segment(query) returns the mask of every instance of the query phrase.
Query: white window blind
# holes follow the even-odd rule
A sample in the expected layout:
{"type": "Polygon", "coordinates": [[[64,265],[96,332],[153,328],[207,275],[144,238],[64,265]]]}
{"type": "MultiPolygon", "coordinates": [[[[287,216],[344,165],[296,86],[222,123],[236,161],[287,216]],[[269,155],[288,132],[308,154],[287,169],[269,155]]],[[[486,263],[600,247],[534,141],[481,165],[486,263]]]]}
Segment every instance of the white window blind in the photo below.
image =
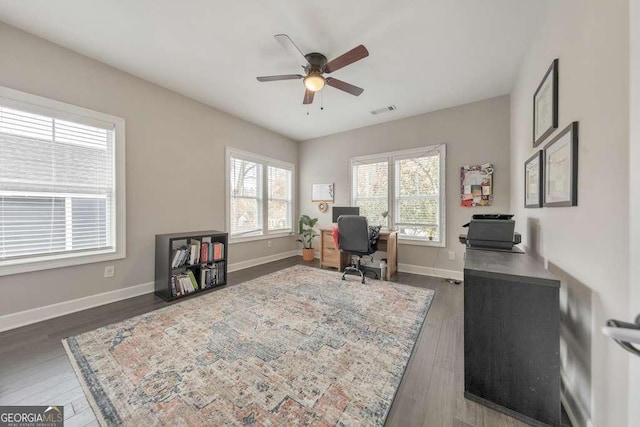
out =
{"type": "Polygon", "coordinates": [[[351,158],[352,181],[351,186],[351,205],[360,207],[360,214],[366,216],[370,225],[379,225],[397,230],[400,238],[405,241],[432,242],[439,245],[444,244],[444,177],[445,145],[441,145],[384,153],[377,155],[351,158]]]}
{"type": "Polygon", "coordinates": [[[286,231],[292,229],[291,218],[292,220],[292,171],[287,169],[268,165],[268,231],[286,231]]]}
{"type": "Polygon", "coordinates": [[[262,165],[255,162],[236,157],[231,157],[230,162],[230,234],[237,236],[253,236],[262,234],[263,213],[262,192],[262,165]]]}
{"type": "Polygon", "coordinates": [[[439,152],[430,155],[395,160],[395,225],[401,236],[424,238],[429,236],[437,241],[439,237],[440,212],[440,181],[439,152]]]}
{"type": "Polygon", "coordinates": [[[389,173],[388,160],[383,159],[374,161],[366,162],[354,161],[352,164],[352,205],[360,207],[360,215],[366,216],[370,225],[380,225],[386,228],[388,227],[387,218],[382,215],[390,210],[388,201],[389,173]]]}
{"type": "Polygon", "coordinates": [[[294,168],[292,164],[287,163],[254,154],[227,148],[227,161],[228,229],[232,240],[238,241],[244,239],[248,240],[276,234],[292,232],[294,198],[293,193],[293,184],[294,168]]]}
{"type": "Polygon", "coordinates": [[[11,108],[0,105],[0,259],[5,260],[17,257],[30,257],[39,255],[114,248],[114,198],[115,194],[114,167],[114,129],[107,129],[11,108]]]}
{"type": "Polygon", "coordinates": [[[124,258],[126,254],[125,185],[125,154],[124,119],[0,86],[0,275],[6,275],[124,258]]]}

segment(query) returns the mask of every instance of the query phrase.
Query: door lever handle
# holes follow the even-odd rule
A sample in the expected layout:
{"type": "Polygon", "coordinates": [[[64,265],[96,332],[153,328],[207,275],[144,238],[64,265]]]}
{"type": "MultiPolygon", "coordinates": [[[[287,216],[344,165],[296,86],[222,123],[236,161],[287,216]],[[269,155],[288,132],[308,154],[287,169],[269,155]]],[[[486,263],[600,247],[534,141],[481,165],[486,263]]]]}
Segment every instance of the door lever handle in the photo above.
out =
{"type": "Polygon", "coordinates": [[[640,349],[634,346],[633,344],[640,345],[640,315],[638,315],[635,323],[622,322],[622,321],[611,319],[607,321],[607,325],[602,328],[603,334],[610,337],[626,350],[640,357],[640,349]]]}

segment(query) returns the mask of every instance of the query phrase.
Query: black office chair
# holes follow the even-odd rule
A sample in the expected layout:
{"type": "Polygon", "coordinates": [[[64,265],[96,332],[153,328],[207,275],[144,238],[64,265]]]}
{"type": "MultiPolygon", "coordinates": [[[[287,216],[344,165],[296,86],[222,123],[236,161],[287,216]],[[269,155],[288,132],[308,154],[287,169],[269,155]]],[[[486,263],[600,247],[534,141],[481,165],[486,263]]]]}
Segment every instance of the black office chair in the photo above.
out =
{"type": "MultiPolygon", "coordinates": [[[[342,280],[345,280],[345,275],[349,272],[355,272],[360,274],[363,285],[365,282],[365,272],[361,267],[361,257],[375,253],[377,250],[377,237],[372,239],[372,235],[370,231],[366,217],[354,215],[341,215],[338,219],[339,245],[340,250],[356,256],[357,260],[356,264],[346,267],[342,276],[342,280]]],[[[374,273],[377,279],[377,274],[374,273]]]]}

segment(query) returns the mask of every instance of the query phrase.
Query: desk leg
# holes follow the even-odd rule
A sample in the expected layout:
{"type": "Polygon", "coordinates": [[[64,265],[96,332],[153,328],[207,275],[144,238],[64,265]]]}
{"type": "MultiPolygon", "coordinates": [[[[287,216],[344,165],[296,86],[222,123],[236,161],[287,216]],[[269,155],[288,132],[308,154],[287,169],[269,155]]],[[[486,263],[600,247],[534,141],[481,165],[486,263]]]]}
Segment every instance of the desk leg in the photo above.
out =
{"type": "Polygon", "coordinates": [[[340,256],[339,267],[338,272],[343,272],[346,267],[347,266],[351,264],[350,258],[351,258],[349,254],[345,252],[341,251],[340,252],[340,256]]]}
{"type": "Polygon", "coordinates": [[[387,245],[387,265],[386,280],[390,280],[392,275],[397,272],[398,268],[397,261],[397,233],[391,233],[388,238],[387,245]]]}

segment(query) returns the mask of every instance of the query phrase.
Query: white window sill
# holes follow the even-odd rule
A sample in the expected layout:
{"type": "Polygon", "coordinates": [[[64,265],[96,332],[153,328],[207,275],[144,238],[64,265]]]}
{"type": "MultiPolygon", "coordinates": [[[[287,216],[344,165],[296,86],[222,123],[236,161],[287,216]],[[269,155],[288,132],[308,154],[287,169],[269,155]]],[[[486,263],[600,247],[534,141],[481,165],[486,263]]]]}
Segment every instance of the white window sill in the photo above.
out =
{"type": "Polygon", "coordinates": [[[280,238],[291,237],[295,234],[291,231],[284,231],[282,232],[273,232],[269,234],[257,236],[239,237],[229,237],[229,244],[243,243],[248,242],[280,238]]]}
{"type": "Polygon", "coordinates": [[[0,262],[0,276],[2,276],[52,269],[93,263],[109,261],[125,258],[125,250],[119,252],[111,250],[96,251],[86,254],[63,254],[26,258],[0,262]]]}
{"type": "Polygon", "coordinates": [[[403,245],[417,246],[438,247],[445,247],[445,241],[422,240],[414,239],[410,239],[404,238],[399,236],[398,240],[398,244],[403,245]]]}

